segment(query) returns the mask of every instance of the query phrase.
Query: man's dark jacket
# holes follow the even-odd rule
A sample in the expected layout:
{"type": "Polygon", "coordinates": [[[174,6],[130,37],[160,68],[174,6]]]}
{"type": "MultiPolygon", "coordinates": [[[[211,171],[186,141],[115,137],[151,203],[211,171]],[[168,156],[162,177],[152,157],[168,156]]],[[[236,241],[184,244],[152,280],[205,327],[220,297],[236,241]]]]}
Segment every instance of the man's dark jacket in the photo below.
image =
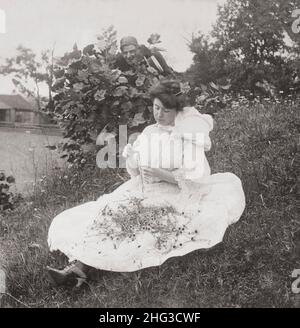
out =
{"type": "MultiPolygon", "coordinates": [[[[139,58],[139,60],[144,61],[150,66],[157,70],[160,74],[165,75],[169,75],[174,73],[172,69],[167,64],[164,58],[160,52],[158,51],[152,50],[152,51],[144,45],[140,45],[138,49],[137,55],[139,58]]],[[[121,53],[117,55],[117,57],[114,66],[124,72],[128,71],[132,69],[132,66],[129,64],[127,62],[121,53]]]]}

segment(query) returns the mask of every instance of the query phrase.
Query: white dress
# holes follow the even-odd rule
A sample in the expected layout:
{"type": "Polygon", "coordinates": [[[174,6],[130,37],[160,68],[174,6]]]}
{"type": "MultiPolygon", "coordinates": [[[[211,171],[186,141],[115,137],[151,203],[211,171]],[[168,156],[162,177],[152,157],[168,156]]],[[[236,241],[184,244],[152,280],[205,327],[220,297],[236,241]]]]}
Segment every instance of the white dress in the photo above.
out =
{"type": "Polygon", "coordinates": [[[49,229],[48,242],[51,251],[59,250],[69,257],[70,261],[77,260],[98,269],[122,272],[134,271],[151,266],[158,266],[171,257],[184,255],[194,250],[211,247],[222,241],[225,232],[228,226],[239,219],[245,207],[245,199],[240,179],[232,173],[220,173],[211,175],[209,166],[204,154],[210,147],[209,132],[212,128],[212,117],[200,114],[193,107],[185,109],[176,116],[175,127],[161,127],[156,124],[146,128],[133,145],[137,155],[137,170],[128,169],[131,179],[123,184],[110,194],[103,195],[95,200],[64,211],[55,217],[49,229]],[[178,184],[173,184],[154,178],[146,183],[141,170],[145,154],[145,136],[151,139],[154,135],[161,143],[162,149],[151,148],[151,165],[157,168],[158,162],[162,166],[168,165],[178,184]],[[170,146],[170,140],[181,140],[183,147],[173,146],[174,152],[163,151],[170,146]],[[198,140],[185,133],[202,133],[198,140]],[[190,151],[196,154],[196,158],[185,159],[190,151]],[[172,162],[168,157],[167,153],[172,153],[172,162]]]}

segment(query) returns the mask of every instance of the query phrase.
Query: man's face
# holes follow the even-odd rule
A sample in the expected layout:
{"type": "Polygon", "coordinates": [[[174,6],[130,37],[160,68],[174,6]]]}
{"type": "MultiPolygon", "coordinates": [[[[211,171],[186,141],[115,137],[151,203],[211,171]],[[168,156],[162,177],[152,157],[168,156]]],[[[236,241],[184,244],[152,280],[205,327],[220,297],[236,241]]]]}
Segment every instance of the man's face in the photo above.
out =
{"type": "Polygon", "coordinates": [[[126,60],[128,64],[132,64],[136,56],[137,52],[137,47],[134,45],[127,45],[122,47],[122,54],[125,59],[126,60]]]}

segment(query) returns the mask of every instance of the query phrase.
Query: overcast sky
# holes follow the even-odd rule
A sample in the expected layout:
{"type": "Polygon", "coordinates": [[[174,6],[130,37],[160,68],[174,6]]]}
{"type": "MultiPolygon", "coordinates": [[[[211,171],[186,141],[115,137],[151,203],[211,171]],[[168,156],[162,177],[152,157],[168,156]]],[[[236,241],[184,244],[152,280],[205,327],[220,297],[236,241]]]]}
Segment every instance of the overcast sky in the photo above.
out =
{"type": "MultiPolygon", "coordinates": [[[[140,43],[145,43],[152,32],[161,34],[162,45],[167,51],[164,55],[169,63],[178,71],[184,71],[192,62],[192,56],[186,44],[186,39],[190,39],[192,34],[201,31],[205,33],[209,32],[216,19],[217,9],[217,4],[223,4],[226,0],[0,0],[0,9],[5,10],[6,20],[6,34],[0,33],[0,64],[6,58],[14,55],[16,47],[21,44],[38,52],[43,49],[51,48],[55,42],[55,55],[61,55],[72,48],[72,45],[76,42],[80,48],[95,40],[95,36],[110,25],[114,25],[118,33],[118,40],[125,35],[135,35],[140,43]]],[[[0,77],[0,93],[10,93],[12,89],[11,82],[0,77]]]]}

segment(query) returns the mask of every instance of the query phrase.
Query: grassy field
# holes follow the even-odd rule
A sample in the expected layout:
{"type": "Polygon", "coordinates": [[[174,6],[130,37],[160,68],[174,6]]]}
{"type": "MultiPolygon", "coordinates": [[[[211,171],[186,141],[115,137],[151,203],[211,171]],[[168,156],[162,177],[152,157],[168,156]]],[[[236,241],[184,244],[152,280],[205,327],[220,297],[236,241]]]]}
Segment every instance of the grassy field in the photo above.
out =
{"type": "Polygon", "coordinates": [[[44,146],[56,144],[62,140],[62,137],[57,135],[38,134],[33,130],[29,128],[14,128],[0,127],[0,158],[1,160],[0,169],[5,171],[7,175],[12,174],[16,180],[15,191],[16,191],[28,194],[34,189],[34,183],[36,183],[41,176],[49,174],[55,166],[62,166],[62,161],[56,153],[52,152],[44,146]]]}
{"type": "Polygon", "coordinates": [[[300,307],[300,295],[293,294],[291,289],[292,279],[291,274],[293,270],[300,267],[300,239],[299,200],[297,201],[297,180],[299,176],[299,161],[296,157],[299,146],[299,105],[279,104],[250,104],[246,103],[235,108],[225,109],[217,114],[215,118],[216,124],[212,135],[213,147],[209,154],[209,159],[213,172],[233,172],[241,178],[246,196],[247,204],[244,214],[238,222],[227,229],[223,242],[209,250],[197,250],[183,257],[170,259],[159,267],[148,268],[134,273],[123,273],[103,272],[102,278],[97,282],[91,282],[79,289],[52,287],[47,281],[44,270],[46,265],[62,265],[61,257],[49,254],[46,241],[48,227],[53,217],[64,209],[86,201],[95,199],[103,193],[113,190],[122,180],[125,175],[123,171],[106,171],[96,172],[92,175],[83,172],[79,178],[71,183],[67,172],[58,173],[54,176],[42,182],[40,191],[35,193],[28,201],[12,212],[0,217],[0,249],[4,250],[6,259],[8,295],[3,295],[3,307],[208,307],[300,307]]]}

